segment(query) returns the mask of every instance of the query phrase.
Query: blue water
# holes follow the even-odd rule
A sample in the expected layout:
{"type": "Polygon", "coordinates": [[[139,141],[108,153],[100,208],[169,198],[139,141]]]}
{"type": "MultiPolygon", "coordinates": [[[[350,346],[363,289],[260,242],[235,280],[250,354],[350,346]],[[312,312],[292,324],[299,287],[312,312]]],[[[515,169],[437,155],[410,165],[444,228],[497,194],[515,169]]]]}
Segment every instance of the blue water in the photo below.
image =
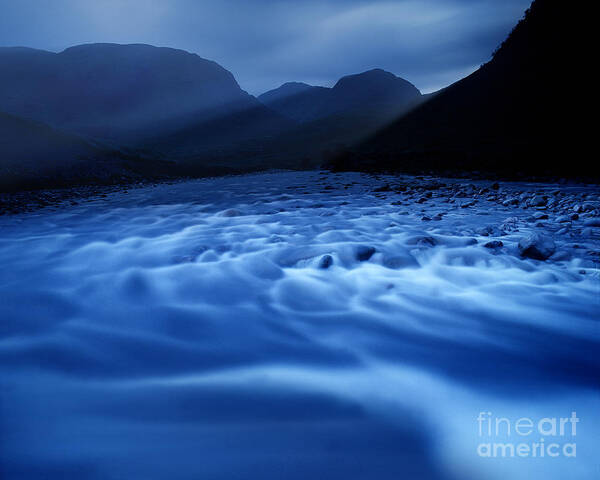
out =
{"type": "MultiPolygon", "coordinates": [[[[528,219],[532,212],[480,199],[470,208],[460,208],[465,199],[436,193],[424,203],[415,203],[418,195],[373,192],[382,182],[360,174],[328,175],[312,172],[261,174],[146,187],[0,219],[0,478],[5,479],[403,479],[599,479],[600,387],[599,269],[589,252],[598,249],[598,229],[572,227],[566,234],[550,221],[537,227],[528,219]],[[577,442],[577,458],[481,458],[477,416],[487,411],[498,417],[566,417],[577,411],[577,434],[557,441],[577,442]],[[545,262],[520,258],[516,247],[520,237],[538,228],[553,236],[560,254],[545,262]],[[485,249],[482,226],[505,226],[501,250],[485,249]],[[332,255],[330,268],[318,268],[323,255],[332,255]],[[440,221],[422,221],[440,212],[445,214],[440,221]]],[[[549,190],[556,187],[505,185],[503,191],[549,190]]],[[[565,195],[595,195],[585,187],[564,187],[565,195]]]]}

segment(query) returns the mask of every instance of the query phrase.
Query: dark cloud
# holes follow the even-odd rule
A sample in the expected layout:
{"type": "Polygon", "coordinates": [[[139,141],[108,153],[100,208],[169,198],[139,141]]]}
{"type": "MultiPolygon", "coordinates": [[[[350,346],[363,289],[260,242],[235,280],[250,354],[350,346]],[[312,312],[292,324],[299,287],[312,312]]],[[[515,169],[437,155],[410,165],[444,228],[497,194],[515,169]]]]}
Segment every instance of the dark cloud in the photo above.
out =
{"type": "Polygon", "coordinates": [[[442,87],[469,73],[485,61],[522,15],[531,0],[398,0],[394,1],[338,0],[294,0],[34,0],[0,0],[0,45],[21,45],[57,51],[75,44],[94,42],[145,43],[186,49],[218,62],[233,72],[244,89],[257,94],[291,80],[330,85],[343,75],[377,67],[391,71],[411,81],[422,90],[429,91],[442,87]]]}

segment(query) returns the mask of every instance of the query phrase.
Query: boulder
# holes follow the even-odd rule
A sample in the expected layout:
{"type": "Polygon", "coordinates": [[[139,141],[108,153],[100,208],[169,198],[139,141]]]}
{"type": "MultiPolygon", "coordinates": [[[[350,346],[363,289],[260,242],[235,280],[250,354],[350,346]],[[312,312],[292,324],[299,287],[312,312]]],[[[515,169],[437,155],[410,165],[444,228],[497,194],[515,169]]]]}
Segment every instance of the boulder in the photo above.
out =
{"type": "Polygon", "coordinates": [[[482,236],[501,236],[506,235],[506,233],[497,227],[493,225],[488,225],[479,229],[478,229],[476,233],[482,236]]]}
{"type": "Polygon", "coordinates": [[[593,218],[584,221],[584,226],[587,227],[600,227],[600,218],[593,218]]]}
{"type": "Polygon", "coordinates": [[[241,216],[242,214],[239,210],[233,209],[229,209],[227,210],[222,212],[221,215],[223,217],[234,217],[241,216]]]}
{"type": "Polygon", "coordinates": [[[415,258],[411,255],[407,253],[407,254],[384,258],[383,264],[386,268],[393,269],[411,268],[419,267],[419,264],[415,258]]]}
{"type": "Polygon", "coordinates": [[[327,254],[320,258],[318,265],[318,268],[323,269],[328,269],[333,263],[333,258],[331,255],[327,254]]]}
{"type": "Polygon", "coordinates": [[[543,196],[537,195],[531,199],[530,204],[531,206],[540,207],[545,206],[547,203],[547,198],[543,196]]]}
{"type": "Polygon", "coordinates": [[[432,247],[436,245],[438,243],[435,238],[434,238],[430,236],[414,236],[416,237],[411,237],[406,240],[406,244],[409,245],[425,246],[432,247]]]}
{"type": "Polygon", "coordinates": [[[526,237],[523,237],[519,242],[518,247],[521,255],[524,257],[540,260],[545,260],[551,256],[556,250],[555,242],[549,236],[538,233],[533,233],[526,237]]]}
{"type": "Polygon", "coordinates": [[[359,262],[367,261],[371,258],[376,251],[375,247],[361,245],[357,247],[355,252],[356,258],[359,262]]]}

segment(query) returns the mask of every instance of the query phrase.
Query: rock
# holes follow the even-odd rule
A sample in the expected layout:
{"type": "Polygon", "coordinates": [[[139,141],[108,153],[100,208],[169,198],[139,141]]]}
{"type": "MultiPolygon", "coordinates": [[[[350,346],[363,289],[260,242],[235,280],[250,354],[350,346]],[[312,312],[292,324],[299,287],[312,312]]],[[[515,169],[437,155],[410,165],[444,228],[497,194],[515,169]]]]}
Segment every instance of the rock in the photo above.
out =
{"type": "Polygon", "coordinates": [[[600,202],[586,201],[581,205],[581,211],[585,212],[589,212],[600,209],[600,202]]]}
{"type": "Polygon", "coordinates": [[[465,201],[460,203],[460,208],[468,208],[474,206],[476,203],[476,201],[472,199],[465,201]]]}
{"type": "Polygon", "coordinates": [[[579,219],[579,215],[576,213],[575,213],[571,215],[571,219],[573,220],[577,220],[579,219]]]}
{"type": "Polygon", "coordinates": [[[587,227],[600,227],[600,218],[594,218],[584,221],[584,226],[587,227]]]}
{"type": "Polygon", "coordinates": [[[404,256],[397,256],[384,258],[383,264],[386,268],[393,269],[399,269],[413,267],[419,267],[419,264],[413,256],[409,254],[405,254],[404,256]]]}
{"type": "Polygon", "coordinates": [[[229,209],[223,212],[222,212],[221,216],[226,217],[234,217],[241,216],[242,214],[239,210],[233,209],[229,209]]]}
{"type": "Polygon", "coordinates": [[[539,220],[548,219],[548,215],[542,212],[535,212],[533,215],[533,217],[537,220],[539,220]]]}
{"type": "Polygon", "coordinates": [[[530,204],[531,206],[540,207],[545,206],[547,203],[547,198],[543,196],[536,195],[531,199],[530,204]]]}
{"type": "Polygon", "coordinates": [[[556,220],[557,223],[567,223],[571,221],[571,219],[569,216],[565,215],[562,215],[556,218],[556,220]]]}
{"type": "Polygon", "coordinates": [[[485,248],[494,249],[503,247],[503,243],[504,242],[495,240],[496,241],[492,241],[488,242],[485,244],[484,245],[485,248]]]}
{"type": "Polygon", "coordinates": [[[432,237],[428,236],[416,236],[410,238],[406,240],[406,244],[410,245],[427,246],[431,247],[437,245],[437,241],[432,237]]]}
{"type": "Polygon", "coordinates": [[[535,233],[523,238],[519,242],[518,247],[521,255],[525,257],[540,260],[545,260],[551,256],[556,250],[555,242],[548,236],[538,233],[535,233]]]}
{"type": "Polygon", "coordinates": [[[191,263],[195,262],[196,258],[196,256],[192,255],[185,255],[181,256],[174,256],[172,259],[172,263],[176,264],[191,263]]]}
{"type": "Polygon", "coordinates": [[[571,257],[570,253],[564,250],[560,251],[559,251],[552,255],[551,259],[554,261],[567,261],[571,259],[571,257]]]}
{"type": "Polygon", "coordinates": [[[355,255],[357,260],[361,262],[369,260],[377,250],[374,247],[361,245],[356,248],[355,255]]]}
{"type": "Polygon", "coordinates": [[[318,268],[323,269],[328,269],[333,263],[333,258],[332,256],[327,254],[320,258],[318,265],[318,268]]]}
{"type": "Polygon", "coordinates": [[[500,187],[498,183],[496,182],[494,183],[489,187],[494,190],[498,190],[500,187]]]}
{"type": "Polygon", "coordinates": [[[505,235],[505,232],[504,232],[498,228],[492,225],[488,225],[484,227],[479,229],[476,233],[482,236],[501,236],[505,235]]]}
{"type": "Polygon", "coordinates": [[[441,188],[447,187],[446,186],[446,184],[440,182],[434,181],[433,181],[424,185],[424,188],[427,190],[438,190],[441,188]]]}
{"type": "Polygon", "coordinates": [[[427,216],[424,216],[420,219],[423,221],[429,221],[433,220],[431,218],[427,216]]]}
{"type": "Polygon", "coordinates": [[[283,237],[274,234],[269,237],[269,242],[272,243],[280,243],[285,242],[285,239],[283,237]]]}
{"type": "Polygon", "coordinates": [[[519,219],[516,217],[510,217],[506,219],[505,219],[503,223],[500,228],[504,231],[510,232],[514,231],[518,231],[518,227],[519,219]]]}

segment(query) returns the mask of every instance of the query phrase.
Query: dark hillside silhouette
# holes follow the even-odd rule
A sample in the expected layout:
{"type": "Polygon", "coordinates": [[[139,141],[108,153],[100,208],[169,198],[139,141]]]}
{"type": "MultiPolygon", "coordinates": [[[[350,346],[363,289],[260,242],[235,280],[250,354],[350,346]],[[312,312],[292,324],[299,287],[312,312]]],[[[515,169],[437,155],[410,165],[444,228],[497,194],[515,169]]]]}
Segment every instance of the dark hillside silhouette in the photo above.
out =
{"type": "Polygon", "coordinates": [[[149,144],[155,149],[170,156],[186,155],[253,137],[269,136],[282,130],[290,123],[267,108],[240,88],[232,74],[216,63],[181,50],[144,45],[90,44],[69,48],[58,54],[24,48],[0,48],[0,110],[113,144],[140,147],[149,144]],[[194,134],[180,145],[173,145],[172,137],[182,138],[182,131],[194,134]],[[231,121],[237,128],[228,128],[231,121]]]}
{"type": "Polygon", "coordinates": [[[27,189],[68,186],[84,184],[116,183],[150,177],[165,176],[173,172],[173,167],[162,161],[151,158],[143,158],[135,154],[113,149],[87,141],[77,136],[62,132],[43,124],[20,118],[0,112],[0,192],[27,189]]]}
{"type": "Polygon", "coordinates": [[[536,0],[510,35],[494,54],[492,60],[468,77],[452,85],[357,147],[335,157],[331,164],[336,169],[422,171],[429,170],[449,172],[478,171],[512,176],[520,174],[578,176],[598,174],[598,169],[585,165],[583,157],[574,155],[581,142],[581,132],[574,132],[573,121],[578,118],[574,111],[576,100],[573,76],[576,70],[573,57],[581,46],[565,27],[572,27],[573,6],[554,0],[536,0]]]}
{"type": "Polygon", "coordinates": [[[299,123],[297,127],[289,129],[275,136],[263,146],[258,156],[270,158],[269,162],[278,162],[282,166],[294,168],[305,168],[317,166],[334,152],[355,144],[389,123],[420,103],[423,97],[417,88],[409,82],[381,69],[374,69],[361,73],[343,77],[332,88],[318,87],[296,82],[287,83],[258,97],[260,101],[273,110],[299,123]]]}
{"type": "Polygon", "coordinates": [[[120,178],[149,178],[249,171],[270,168],[312,168],[323,164],[343,170],[467,173],[475,171],[501,176],[532,176],[599,177],[598,168],[581,153],[585,132],[577,129],[581,99],[576,84],[581,42],[568,27],[579,26],[578,11],[556,0],[536,0],[523,18],[486,64],[468,77],[432,95],[422,95],[414,85],[380,68],[342,78],[331,89],[292,82],[261,95],[258,100],[241,89],[232,74],[216,63],[181,50],[143,45],[90,44],[69,48],[59,54],[27,48],[0,48],[0,166],[3,185],[40,186],[116,181],[120,178]]]}

